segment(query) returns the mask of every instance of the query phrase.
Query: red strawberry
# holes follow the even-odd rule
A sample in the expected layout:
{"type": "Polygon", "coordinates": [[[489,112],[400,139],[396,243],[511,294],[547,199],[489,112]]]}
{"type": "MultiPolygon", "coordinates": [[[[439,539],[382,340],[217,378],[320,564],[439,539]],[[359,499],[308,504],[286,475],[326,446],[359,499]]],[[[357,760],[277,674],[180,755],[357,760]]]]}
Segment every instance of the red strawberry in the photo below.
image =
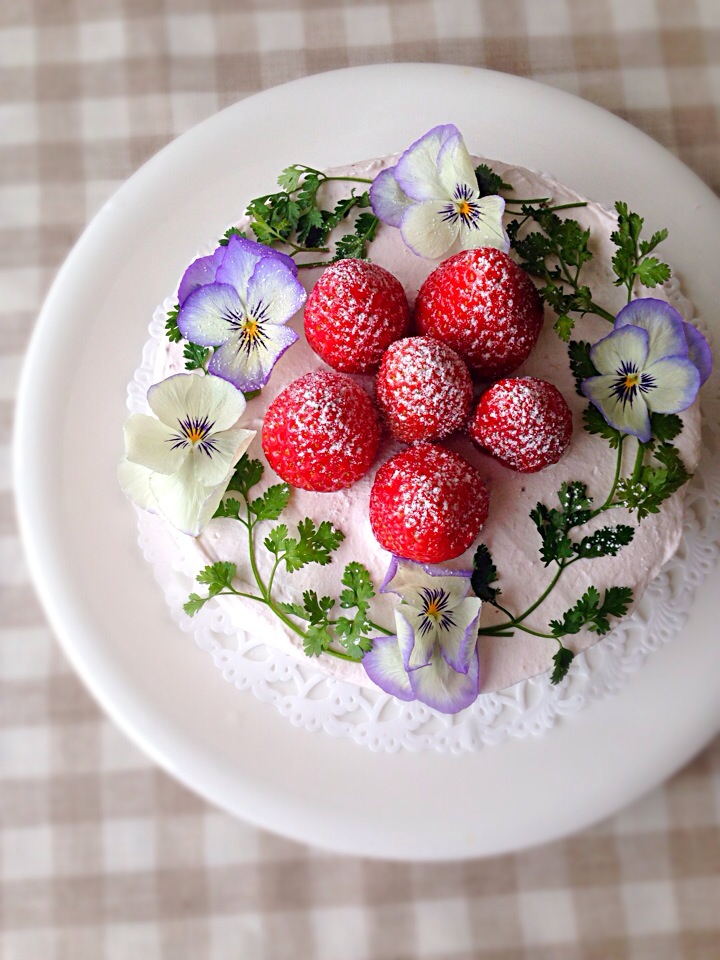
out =
{"type": "Polygon", "coordinates": [[[418,294],[415,309],[415,319],[419,331],[435,337],[452,347],[479,377],[490,379],[506,375],[516,369],[527,357],[535,345],[543,323],[543,311],[539,295],[530,277],[509,256],[498,249],[484,247],[464,251],[446,260],[427,277],[418,294]]]}
{"type": "Polygon", "coordinates": [[[378,471],[370,494],[370,520],[375,537],[384,548],[401,557],[422,563],[440,563],[460,555],[471,545],[480,531],[488,515],[488,492],[478,471],[458,454],[440,446],[429,444],[418,444],[391,458],[378,471]]]}
{"type": "Polygon", "coordinates": [[[482,396],[469,426],[470,435],[477,445],[509,468],[526,473],[536,472],[558,461],[569,445],[573,428],[571,411],[559,390],[552,383],[533,377],[503,379],[492,385],[482,396]]]}
{"type": "Polygon", "coordinates": [[[464,361],[448,346],[430,337],[414,337],[397,341],[388,348],[383,358],[376,382],[375,390],[377,403],[394,437],[407,443],[438,440],[465,426],[472,406],[473,388],[471,377],[464,361]]]}
{"type": "Polygon", "coordinates": [[[282,479],[294,486],[313,491],[335,491],[352,485],[366,473],[375,459],[381,435],[379,419],[372,400],[364,390],[348,376],[331,372],[317,371],[305,375],[294,381],[274,399],[267,411],[262,430],[262,446],[269,463],[282,479]]]}
{"type": "Polygon", "coordinates": [[[410,324],[410,311],[402,285],[391,273],[376,264],[356,259],[343,259],[326,268],[311,291],[305,307],[304,316],[306,338],[313,350],[332,368],[347,373],[368,373],[377,369],[386,348],[395,340],[407,334],[410,324]]]}

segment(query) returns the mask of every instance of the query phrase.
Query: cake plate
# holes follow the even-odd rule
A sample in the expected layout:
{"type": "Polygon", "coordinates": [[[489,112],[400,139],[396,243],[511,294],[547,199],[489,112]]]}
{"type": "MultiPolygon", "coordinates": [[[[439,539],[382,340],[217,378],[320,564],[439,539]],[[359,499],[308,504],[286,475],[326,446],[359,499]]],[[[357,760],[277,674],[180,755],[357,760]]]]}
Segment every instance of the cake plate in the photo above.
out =
{"type": "Polygon", "coordinates": [[[720,727],[720,645],[715,641],[720,577],[716,569],[698,591],[689,622],[679,638],[656,652],[617,695],[592,703],[545,734],[458,757],[428,752],[378,753],[329,736],[296,729],[271,707],[223,682],[211,660],[174,626],[151,572],[137,548],[135,514],[116,486],[126,385],[135,369],[153,309],[173,288],[200,245],[221,234],[250,198],[272,189],[274,174],[295,161],[323,168],[400,151],[434,124],[456,122],[473,151],[549,172],[583,194],[610,206],[619,195],[647,215],[649,229],[671,227],[666,249],[699,316],[711,323],[717,302],[715,242],[720,230],[720,202],[696,176],[647,136],[596,106],[526,79],[460,66],[406,64],[360,67],[302,79],[243,100],[190,130],[149,161],[103,207],[80,239],[56,279],[34,331],[19,394],[15,467],[20,522],[32,574],[52,624],[70,660],[99,703],[133,740],[170,773],[213,803],[268,830],[347,854],[417,860],[459,859],[510,851],[565,835],[609,815],[670,775],[706,743],[720,727]]]}

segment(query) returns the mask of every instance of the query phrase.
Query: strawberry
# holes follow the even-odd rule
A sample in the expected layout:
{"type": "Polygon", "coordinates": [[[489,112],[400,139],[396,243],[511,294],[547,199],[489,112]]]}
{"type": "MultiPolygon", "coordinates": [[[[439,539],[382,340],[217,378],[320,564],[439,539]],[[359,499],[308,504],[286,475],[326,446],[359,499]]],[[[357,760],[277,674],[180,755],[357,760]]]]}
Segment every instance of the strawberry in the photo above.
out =
{"type": "Polygon", "coordinates": [[[381,466],[377,473],[370,495],[370,522],[376,538],[383,547],[398,556],[421,563],[440,563],[460,555],[471,545],[480,531],[488,515],[488,492],[478,471],[460,455],[440,446],[424,443],[412,447],[393,457],[381,466]]]}
{"type": "Polygon", "coordinates": [[[393,275],[379,265],[358,259],[342,259],[326,268],[311,291],[305,307],[304,318],[306,338],[313,350],[333,369],[347,373],[369,373],[377,369],[386,348],[395,340],[407,334],[410,324],[410,311],[402,285],[393,275]]]}
{"type": "Polygon", "coordinates": [[[276,397],[268,408],[262,428],[262,446],[268,462],[281,478],[295,487],[315,491],[335,491],[352,485],[366,473],[374,461],[381,436],[379,417],[370,396],[354,381],[346,375],[316,370],[295,380],[276,397]]]}
{"type": "Polygon", "coordinates": [[[516,369],[528,356],[535,345],[543,323],[543,312],[540,297],[530,277],[507,254],[497,249],[484,247],[464,251],[447,259],[427,277],[418,294],[415,307],[415,320],[419,331],[445,342],[461,356],[479,377],[489,379],[504,376],[516,369]]]}
{"type": "Polygon", "coordinates": [[[500,379],[483,394],[469,425],[470,436],[479,447],[511,469],[526,473],[536,472],[556,462],[562,457],[570,442],[573,428],[571,411],[559,390],[552,383],[533,377],[500,379]]]}
{"type": "Polygon", "coordinates": [[[384,356],[376,379],[375,392],[378,406],[395,438],[406,443],[438,440],[465,426],[472,407],[473,389],[471,377],[464,361],[448,346],[430,337],[412,337],[391,343],[384,356]]]}

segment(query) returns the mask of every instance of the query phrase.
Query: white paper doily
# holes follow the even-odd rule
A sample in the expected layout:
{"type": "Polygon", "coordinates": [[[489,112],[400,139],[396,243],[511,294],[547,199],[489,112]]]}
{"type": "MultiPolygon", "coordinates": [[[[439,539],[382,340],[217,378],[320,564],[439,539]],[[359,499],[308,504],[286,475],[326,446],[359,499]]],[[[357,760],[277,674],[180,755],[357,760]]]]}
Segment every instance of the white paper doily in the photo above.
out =
{"type": "MultiPolygon", "coordinates": [[[[687,490],[683,537],[680,548],[643,595],[633,614],[595,645],[577,656],[564,683],[553,687],[547,674],[526,680],[503,691],[480,695],[473,705],[455,716],[440,714],[419,702],[401,702],[382,691],[327,677],[311,659],[299,661],[236,628],[216,605],[208,604],[191,620],[181,609],[194,585],[195,570],[187,569],[163,520],[139,511],[139,544],[162,589],[174,620],[183,632],[193,634],[198,646],[211,655],[226,681],[272,705],[295,726],[349,739],[373,749],[390,752],[431,750],[461,754],[517,737],[543,734],[560,717],[580,711],[585,704],[615,693],[654,651],[678,635],[692,606],[695,590],[716,564],[720,548],[720,373],[716,369],[702,390],[703,450],[701,461],[687,490]]],[[[140,365],[127,391],[130,412],[147,412],[146,393],[152,382],[157,345],[163,340],[167,311],[175,303],[168,300],[154,314],[140,365]]]]}

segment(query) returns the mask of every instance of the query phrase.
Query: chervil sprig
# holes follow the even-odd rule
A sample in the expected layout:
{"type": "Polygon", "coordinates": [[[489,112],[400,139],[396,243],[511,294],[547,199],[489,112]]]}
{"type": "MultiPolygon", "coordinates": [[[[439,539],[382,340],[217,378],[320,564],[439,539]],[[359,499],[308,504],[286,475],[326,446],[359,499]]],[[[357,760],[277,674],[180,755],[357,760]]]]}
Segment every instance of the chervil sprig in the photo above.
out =
{"type": "Polygon", "coordinates": [[[668,265],[657,258],[648,255],[669,235],[667,229],[662,229],[654,233],[649,240],[642,240],[641,235],[644,219],[636,213],[630,211],[626,202],[616,201],[615,206],[618,217],[617,229],[611,234],[611,239],[618,249],[612,261],[613,268],[617,278],[615,282],[616,286],[625,286],[627,291],[627,301],[631,300],[634,283],[637,279],[644,287],[652,288],[670,279],[671,271],[668,265]]]}
{"type": "Polygon", "coordinates": [[[227,495],[215,513],[216,517],[235,520],[244,526],[247,532],[250,573],[258,592],[250,593],[236,589],[237,567],[234,563],[220,562],[204,568],[197,577],[197,582],[208,587],[206,595],[192,593],[183,609],[192,617],[210,600],[217,596],[236,595],[265,604],[290,629],[301,637],[306,654],[312,657],[324,652],[344,660],[359,661],[372,645],[371,634],[391,634],[368,618],[369,602],[376,594],[368,571],[359,563],[348,563],[343,574],[339,605],[342,610],[355,612],[352,617],[343,614],[334,618],[333,611],[338,602],[334,597],[320,596],[313,590],[304,591],[302,604],[277,602],[273,594],[276,575],[281,568],[290,575],[310,564],[327,565],[333,553],[344,539],[344,534],[327,521],[317,524],[308,517],[300,521],[294,535],[285,523],[280,523],[268,532],[262,543],[273,559],[267,580],[262,576],[257,560],[258,540],[255,527],[262,522],[278,520],[290,499],[290,486],[285,483],[272,485],[259,497],[252,497],[251,491],[262,479],[263,467],[260,461],[242,456],[227,487],[227,495]],[[298,618],[305,626],[295,623],[298,618]]]}
{"type": "Polygon", "coordinates": [[[320,197],[320,190],[323,185],[335,181],[371,185],[372,180],[360,177],[330,176],[316,169],[300,164],[293,164],[280,173],[278,181],[281,190],[252,200],[245,211],[250,220],[249,228],[259,242],[272,246],[286,246],[294,259],[305,253],[334,254],[320,260],[297,260],[298,267],[313,267],[348,257],[367,258],[367,246],[374,238],[379,220],[371,213],[361,213],[347,232],[336,241],[334,253],[327,244],[330,233],[349,217],[354,210],[366,210],[371,204],[368,190],[357,193],[354,187],[349,197],[337,201],[331,210],[323,207],[320,197]]]}

